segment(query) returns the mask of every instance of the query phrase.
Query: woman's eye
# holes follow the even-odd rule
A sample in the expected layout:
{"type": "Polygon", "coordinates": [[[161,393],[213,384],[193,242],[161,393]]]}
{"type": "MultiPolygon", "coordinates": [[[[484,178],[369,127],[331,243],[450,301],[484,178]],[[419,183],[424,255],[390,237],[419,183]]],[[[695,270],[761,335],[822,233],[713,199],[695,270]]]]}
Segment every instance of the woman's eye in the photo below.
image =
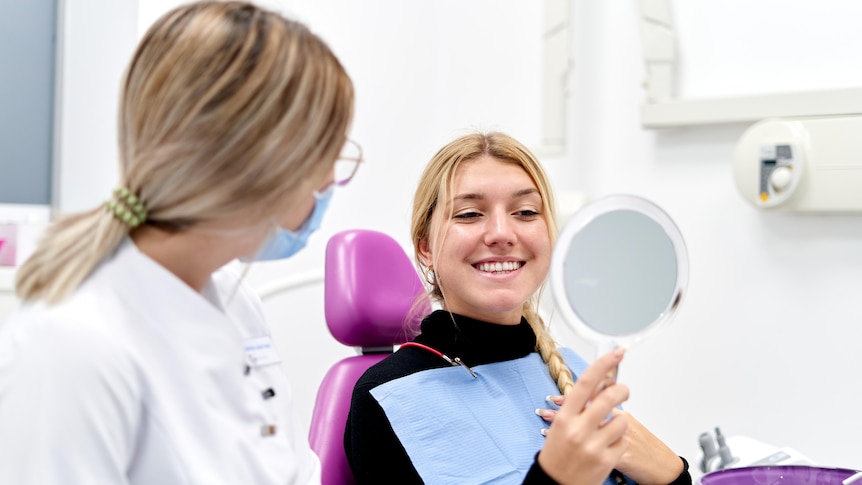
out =
{"type": "Polygon", "coordinates": [[[473,219],[481,216],[481,214],[477,212],[465,212],[457,214],[453,217],[456,219],[473,219]]]}
{"type": "Polygon", "coordinates": [[[534,210],[528,209],[524,209],[526,210],[521,210],[516,212],[515,214],[520,217],[527,218],[532,218],[540,215],[540,213],[534,210]]]}

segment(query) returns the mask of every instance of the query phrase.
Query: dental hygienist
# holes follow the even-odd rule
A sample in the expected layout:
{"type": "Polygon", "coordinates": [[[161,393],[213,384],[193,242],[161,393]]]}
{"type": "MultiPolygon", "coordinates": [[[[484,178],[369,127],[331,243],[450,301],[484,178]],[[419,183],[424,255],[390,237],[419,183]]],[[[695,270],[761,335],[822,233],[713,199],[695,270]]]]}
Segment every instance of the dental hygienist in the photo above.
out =
{"type": "Polygon", "coordinates": [[[334,168],[345,146],[353,109],[353,83],[327,45],[301,24],[245,2],[198,2],[179,7],[160,18],[141,39],[122,82],[119,121],[120,182],[109,201],[93,210],[61,219],[48,230],[34,254],[19,270],[15,288],[24,304],[3,327],[0,336],[0,484],[227,484],[312,483],[320,481],[320,465],[294,415],[290,388],[270,341],[260,302],[234,272],[220,268],[235,259],[281,259],[298,251],[319,222],[334,187],[347,181],[360,161],[355,158],[343,179],[334,168]]]}

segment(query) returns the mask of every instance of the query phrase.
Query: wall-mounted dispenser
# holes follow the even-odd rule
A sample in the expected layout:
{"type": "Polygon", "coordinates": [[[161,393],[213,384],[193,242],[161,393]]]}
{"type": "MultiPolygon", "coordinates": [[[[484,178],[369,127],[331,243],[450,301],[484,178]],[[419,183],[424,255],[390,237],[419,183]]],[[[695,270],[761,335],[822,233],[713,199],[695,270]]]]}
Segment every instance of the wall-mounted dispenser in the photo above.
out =
{"type": "Polygon", "coordinates": [[[753,124],[740,138],[733,157],[733,169],[736,185],[745,199],[758,208],[804,212],[847,212],[862,211],[862,116],[820,117],[789,119],[784,118],[766,119],[753,124]]]}

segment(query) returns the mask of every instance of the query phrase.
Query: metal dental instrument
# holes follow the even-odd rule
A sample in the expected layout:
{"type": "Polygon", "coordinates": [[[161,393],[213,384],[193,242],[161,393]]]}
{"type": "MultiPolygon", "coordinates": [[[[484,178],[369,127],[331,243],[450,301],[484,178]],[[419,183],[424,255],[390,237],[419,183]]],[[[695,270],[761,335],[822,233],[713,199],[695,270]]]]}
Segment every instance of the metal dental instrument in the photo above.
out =
{"type": "Polygon", "coordinates": [[[415,342],[407,342],[401,345],[401,347],[405,347],[410,346],[421,348],[431,352],[437,355],[442,358],[453,366],[461,366],[469,372],[473,378],[477,378],[477,375],[473,372],[471,368],[461,361],[460,357],[451,358],[439,351],[423,344],[415,342]]]}

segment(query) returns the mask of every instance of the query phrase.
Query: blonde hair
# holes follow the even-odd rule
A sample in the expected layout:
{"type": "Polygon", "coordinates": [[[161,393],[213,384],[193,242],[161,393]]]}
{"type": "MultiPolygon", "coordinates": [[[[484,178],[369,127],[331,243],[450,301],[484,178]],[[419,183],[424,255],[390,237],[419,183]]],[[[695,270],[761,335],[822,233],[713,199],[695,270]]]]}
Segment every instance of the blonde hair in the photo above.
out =
{"type": "MultiPolygon", "coordinates": [[[[353,113],[354,89],[346,71],[325,43],[302,24],[249,3],[204,1],[181,6],[163,15],[143,36],[127,69],[122,85],[119,118],[120,185],[142,200],[148,214],[144,223],[171,231],[184,231],[202,222],[215,221],[242,214],[250,214],[250,223],[285,213],[296,204],[296,189],[328,174],[345,141],[353,113]]],[[[57,303],[77,288],[101,261],[114,251],[131,229],[104,207],[63,218],[49,228],[37,249],[17,274],[16,289],[19,298],[57,303]]]]}
{"type": "MultiPolygon", "coordinates": [[[[437,152],[425,168],[414,197],[411,225],[411,234],[414,247],[414,258],[429,287],[428,296],[434,300],[444,302],[444,294],[432,271],[420,256],[420,243],[430,237],[433,213],[439,207],[446,205],[445,201],[450,200],[456,172],[463,162],[487,155],[502,161],[515,164],[523,168],[535,184],[541,196],[543,213],[548,227],[548,235],[552,246],[557,236],[554,198],[547,176],[539,163],[530,151],[514,138],[499,132],[469,134],[452,141],[437,152]]],[[[531,326],[537,338],[536,350],[540,353],[561,393],[566,394],[573,385],[573,378],[537,309],[543,288],[539,287],[524,305],[522,313],[531,326]]],[[[445,237],[445,233],[440,235],[440,244],[445,237]]]]}

